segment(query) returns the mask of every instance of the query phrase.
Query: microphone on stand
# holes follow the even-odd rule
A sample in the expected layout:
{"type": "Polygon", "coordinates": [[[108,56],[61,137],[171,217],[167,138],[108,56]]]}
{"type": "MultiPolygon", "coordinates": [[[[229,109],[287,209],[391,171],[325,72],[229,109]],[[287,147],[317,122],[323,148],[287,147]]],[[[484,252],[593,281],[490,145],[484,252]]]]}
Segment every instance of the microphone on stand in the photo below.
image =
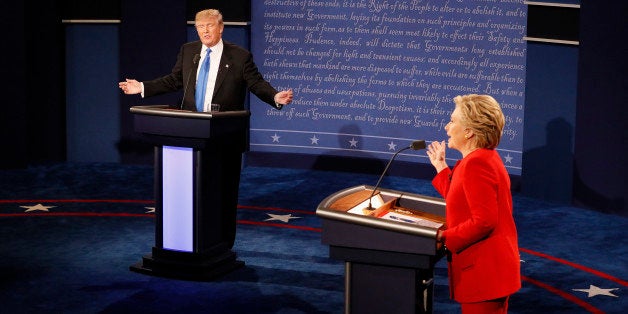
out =
{"type": "Polygon", "coordinates": [[[410,149],[416,150],[425,149],[426,145],[425,140],[415,140],[417,141],[413,141],[411,145],[403,148],[399,150],[392,156],[381,175],[378,180],[369,198],[369,204],[367,210],[373,210],[376,208],[372,208],[372,197],[373,197],[383,178],[383,177],[388,169],[392,162],[398,154],[405,150],[410,149]]]}
{"type": "MultiPolygon", "coordinates": [[[[191,74],[195,71],[190,71],[188,74],[184,88],[183,97],[180,106],[180,110],[182,110],[183,105],[185,98],[186,93],[187,91],[190,78],[191,74]]],[[[193,64],[196,65],[197,65],[201,57],[200,54],[195,54],[193,60],[193,64]]]]}

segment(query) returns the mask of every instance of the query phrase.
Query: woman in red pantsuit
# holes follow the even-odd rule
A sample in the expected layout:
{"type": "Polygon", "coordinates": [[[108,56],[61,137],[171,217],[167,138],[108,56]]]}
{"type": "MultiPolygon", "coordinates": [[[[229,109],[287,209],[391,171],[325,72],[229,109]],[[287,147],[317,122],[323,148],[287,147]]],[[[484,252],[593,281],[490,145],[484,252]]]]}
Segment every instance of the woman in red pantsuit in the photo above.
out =
{"type": "Polygon", "coordinates": [[[461,303],[462,313],[507,313],[509,296],[521,288],[520,269],[520,261],[516,228],[512,214],[512,199],[509,176],[499,155],[495,150],[500,141],[505,121],[501,108],[492,96],[472,94],[454,97],[455,109],[452,113],[450,122],[444,127],[449,137],[447,143],[435,141],[429,145],[427,154],[437,173],[432,182],[437,191],[446,199],[446,228],[438,232],[437,240],[443,243],[450,253],[448,267],[451,298],[461,303]],[[460,151],[462,157],[451,170],[445,162],[445,146],[460,151]]]}

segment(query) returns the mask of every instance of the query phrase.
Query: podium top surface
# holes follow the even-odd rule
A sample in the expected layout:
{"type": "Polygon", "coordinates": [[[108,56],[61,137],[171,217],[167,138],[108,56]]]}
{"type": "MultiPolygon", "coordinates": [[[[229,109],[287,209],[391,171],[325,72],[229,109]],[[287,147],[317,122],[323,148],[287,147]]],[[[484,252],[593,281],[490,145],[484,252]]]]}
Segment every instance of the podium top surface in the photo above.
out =
{"type": "Polygon", "coordinates": [[[200,148],[207,147],[210,142],[218,145],[218,143],[236,145],[239,151],[245,151],[248,145],[247,138],[250,116],[250,111],[202,112],[196,112],[173,109],[163,105],[155,105],[151,106],[134,106],[129,109],[133,115],[135,131],[144,135],[152,141],[156,141],[161,145],[179,146],[200,148]]]}
{"type": "Polygon", "coordinates": [[[136,114],[183,118],[200,119],[224,118],[245,117],[250,116],[250,111],[246,110],[236,111],[212,112],[199,112],[175,109],[171,108],[166,105],[149,105],[145,106],[133,106],[130,108],[130,112],[136,114]]]}
{"type": "Polygon", "coordinates": [[[381,207],[393,206],[411,211],[435,222],[422,225],[409,222],[404,219],[388,219],[360,213],[362,209],[357,207],[366,207],[373,188],[364,184],[339,191],[325,198],[319,205],[316,211],[317,215],[323,218],[369,227],[430,238],[435,238],[437,230],[444,220],[445,212],[445,203],[443,199],[387,189],[377,189],[376,197],[381,197],[384,203],[381,207]]]}

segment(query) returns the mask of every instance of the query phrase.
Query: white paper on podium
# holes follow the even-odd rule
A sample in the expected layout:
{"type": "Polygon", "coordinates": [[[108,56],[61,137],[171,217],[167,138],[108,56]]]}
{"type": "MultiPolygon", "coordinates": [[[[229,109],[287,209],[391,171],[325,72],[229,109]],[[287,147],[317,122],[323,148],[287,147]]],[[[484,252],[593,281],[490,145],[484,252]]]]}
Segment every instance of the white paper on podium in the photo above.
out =
{"type": "Polygon", "coordinates": [[[433,228],[439,228],[444,224],[421,218],[408,215],[401,214],[396,212],[389,212],[384,215],[380,218],[386,219],[418,225],[433,228]]]}

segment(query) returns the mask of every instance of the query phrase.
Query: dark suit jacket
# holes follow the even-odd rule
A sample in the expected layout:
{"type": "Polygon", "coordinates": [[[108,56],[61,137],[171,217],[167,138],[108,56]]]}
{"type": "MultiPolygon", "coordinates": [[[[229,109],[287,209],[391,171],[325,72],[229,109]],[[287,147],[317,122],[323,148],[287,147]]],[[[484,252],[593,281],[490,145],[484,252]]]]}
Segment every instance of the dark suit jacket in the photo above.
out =
{"type": "MultiPolygon", "coordinates": [[[[261,100],[280,110],[282,105],[275,105],[274,96],[278,91],[267,82],[259,72],[250,52],[236,45],[223,40],[224,47],[216,80],[216,84],[213,94],[212,103],[221,105],[220,111],[226,111],[243,110],[246,97],[247,88],[261,100]]],[[[195,101],[195,90],[198,62],[194,63],[195,55],[200,54],[202,44],[199,40],[182,45],[171,73],[163,77],[148,81],[144,81],[144,96],[147,97],[175,91],[186,88],[182,109],[196,112],[195,101]]]]}

